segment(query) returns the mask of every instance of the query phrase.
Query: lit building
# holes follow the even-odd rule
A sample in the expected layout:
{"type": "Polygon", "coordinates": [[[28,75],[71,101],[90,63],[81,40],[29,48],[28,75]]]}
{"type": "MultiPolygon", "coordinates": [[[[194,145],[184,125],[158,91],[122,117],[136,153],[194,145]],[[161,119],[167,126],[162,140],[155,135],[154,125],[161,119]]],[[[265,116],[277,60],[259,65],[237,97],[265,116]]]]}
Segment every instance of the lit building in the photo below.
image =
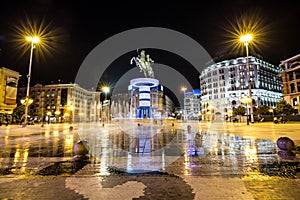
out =
{"type": "MultiPolygon", "coordinates": [[[[207,67],[201,72],[200,77],[201,97],[202,115],[203,119],[211,120],[222,120],[227,116],[231,116],[233,108],[242,105],[241,100],[244,95],[249,95],[248,78],[249,73],[248,72],[247,61],[246,57],[240,57],[234,59],[222,61],[214,64],[207,67]]],[[[266,105],[273,108],[276,106],[276,102],[282,99],[282,83],[279,75],[282,70],[279,66],[275,66],[267,62],[252,56],[249,56],[250,76],[251,88],[254,108],[262,105],[266,105]]]]}
{"type": "Polygon", "coordinates": [[[289,104],[293,106],[296,112],[296,114],[299,114],[300,110],[300,104],[299,106],[300,100],[300,54],[283,61],[281,61],[280,67],[284,68],[281,74],[283,87],[283,94],[284,98],[289,104]]]}
{"type": "MultiPolygon", "coordinates": [[[[29,108],[29,115],[38,119],[44,118],[47,121],[66,122],[82,122],[95,121],[101,118],[100,113],[101,115],[100,96],[101,92],[94,91],[90,91],[83,88],[76,84],[59,84],[45,85],[37,84],[30,88],[30,97],[33,101],[29,108]]],[[[18,98],[23,98],[26,94],[26,88],[20,88],[18,94],[18,98]]]]}
{"type": "Polygon", "coordinates": [[[184,119],[190,119],[194,120],[196,119],[198,120],[201,113],[200,98],[200,92],[199,90],[195,90],[192,92],[185,92],[184,95],[184,104],[183,115],[184,119]]]}
{"type": "Polygon", "coordinates": [[[16,98],[17,100],[17,91],[18,81],[21,75],[17,72],[3,67],[1,68],[0,69],[0,120],[2,117],[2,115],[8,115],[12,114],[17,105],[16,98]]]}
{"type": "Polygon", "coordinates": [[[165,113],[165,116],[168,117],[175,117],[175,105],[171,98],[170,98],[162,92],[161,93],[159,96],[159,109],[161,104],[162,105],[162,109],[165,113]],[[163,103],[160,103],[161,102],[163,103]]]}

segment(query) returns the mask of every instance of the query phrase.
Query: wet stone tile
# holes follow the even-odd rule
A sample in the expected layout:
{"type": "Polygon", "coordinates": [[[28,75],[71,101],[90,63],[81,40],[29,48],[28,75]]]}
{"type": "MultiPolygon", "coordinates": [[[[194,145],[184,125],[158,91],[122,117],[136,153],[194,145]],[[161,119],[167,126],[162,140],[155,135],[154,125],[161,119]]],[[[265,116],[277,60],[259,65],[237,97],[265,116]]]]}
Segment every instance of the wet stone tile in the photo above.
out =
{"type": "Polygon", "coordinates": [[[134,199],[175,199],[194,199],[194,194],[191,187],[180,177],[175,175],[162,172],[136,173],[138,174],[133,173],[119,172],[118,173],[116,169],[115,172],[110,175],[105,177],[101,183],[104,188],[113,188],[117,186],[117,185],[121,185],[129,181],[136,181],[141,183],[145,185],[146,187],[144,191],[144,196],[139,197],[134,199]]]}

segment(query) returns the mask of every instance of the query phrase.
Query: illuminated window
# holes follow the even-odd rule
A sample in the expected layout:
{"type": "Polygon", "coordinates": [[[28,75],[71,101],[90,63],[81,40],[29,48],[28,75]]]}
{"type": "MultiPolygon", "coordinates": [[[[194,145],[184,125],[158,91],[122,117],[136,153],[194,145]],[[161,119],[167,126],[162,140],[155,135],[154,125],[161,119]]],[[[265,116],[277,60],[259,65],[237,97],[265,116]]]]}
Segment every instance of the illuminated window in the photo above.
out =
{"type": "Polygon", "coordinates": [[[297,98],[293,98],[293,106],[297,106],[298,105],[297,100],[297,98]]]}

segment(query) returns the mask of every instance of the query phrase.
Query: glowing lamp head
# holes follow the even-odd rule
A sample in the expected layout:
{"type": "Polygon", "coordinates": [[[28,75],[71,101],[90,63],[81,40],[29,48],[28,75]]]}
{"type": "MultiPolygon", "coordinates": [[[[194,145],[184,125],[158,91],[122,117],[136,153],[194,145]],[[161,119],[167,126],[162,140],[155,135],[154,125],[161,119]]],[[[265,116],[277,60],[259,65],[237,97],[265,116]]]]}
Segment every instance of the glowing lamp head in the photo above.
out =
{"type": "Polygon", "coordinates": [[[28,42],[31,42],[35,44],[40,42],[40,38],[37,36],[29,36],[26,38],[28,42]]]}
{"type": "Polygon", "coordinates": [[[240,41],[244,43],[249,43],[253,38],[252,34],[244,34],[246,35],[242,35],[240,38],[240,41]]]}
{"type": "Polygon", "coordinates": [[[110,90],[111,89],[107,86],[104,86],[102,89],[102,90],[104,93],[108,93],[110,90]]]}

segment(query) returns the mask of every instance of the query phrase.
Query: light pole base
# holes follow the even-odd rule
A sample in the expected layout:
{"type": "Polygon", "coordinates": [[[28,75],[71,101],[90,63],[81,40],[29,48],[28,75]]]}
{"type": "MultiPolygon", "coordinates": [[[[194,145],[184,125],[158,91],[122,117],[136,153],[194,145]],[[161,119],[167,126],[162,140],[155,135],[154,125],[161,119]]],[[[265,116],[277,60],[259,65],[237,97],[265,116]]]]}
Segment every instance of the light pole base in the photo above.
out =
{"type": "Polygon", "coordinates": [[[250,117],[251,116],[247,115],[247,125],[249,125],[250,117]]]}

